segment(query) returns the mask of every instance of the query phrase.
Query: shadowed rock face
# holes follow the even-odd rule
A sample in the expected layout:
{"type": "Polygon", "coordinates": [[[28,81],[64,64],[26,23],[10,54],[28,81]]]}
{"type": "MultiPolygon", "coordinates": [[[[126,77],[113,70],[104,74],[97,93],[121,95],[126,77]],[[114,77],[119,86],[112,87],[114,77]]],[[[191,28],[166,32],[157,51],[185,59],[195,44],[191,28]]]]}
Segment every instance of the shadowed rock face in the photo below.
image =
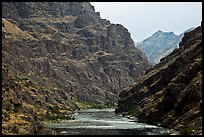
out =
{"type": "MultiPolygon", "coordinates": [[[[117,103],[117,97],[121,89],[129,85],[140,77],[150,66],[145,55],[141,51],[134,47],[134,43],[127,29],[119,24],[112,24],[107,20],[101,19],[99,13],[96,13],[93,6],[86,2],[20,2],[10,2],[12,3],[2,2],[3,32],[3,44],[2,51],[4,71],[11,77],[15,77],[19,75],[22,75],[38,85],[34,88],[44,88],[62,93],[68,102],[71,98],[81,101],[113,103],[111,104],[117,103]]],[[[59,96],[58,103],[66,104],[66,102],[61,102],[61,96],[59,96]]],[[[15,91],[17,93],[22,91],[15,91]]]]}
{"type": "Polygon", "coordinates": [[[161,60],[161,62],[152,68],[147,71],[132,87],[124,89],[119,95],[118,106],[115,111],[118,113],[126,112],[135,116],[138,117],[139,121],[146,122],[152,124],[158,124],[158,123],[162,126],[175,129],[184,132],[184,129],[196,133],[197,131],[201,131],[202,123],[201,102],[202,104],[202,27],[200,26],[194,30],[184,34],[183,38],[179,45],[179,48],[175,50],[169,55],[161,60]]]}

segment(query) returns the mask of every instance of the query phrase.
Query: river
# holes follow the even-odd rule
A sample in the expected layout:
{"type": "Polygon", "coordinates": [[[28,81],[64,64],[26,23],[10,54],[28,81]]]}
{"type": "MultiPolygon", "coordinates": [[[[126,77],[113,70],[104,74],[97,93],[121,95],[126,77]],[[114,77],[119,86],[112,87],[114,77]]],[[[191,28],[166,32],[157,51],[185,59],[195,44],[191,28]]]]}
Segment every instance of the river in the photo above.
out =
{"type": "Polygon", "coordinates": [[[72,135],[168,135],[168,130],[163,128],[152,125],[150,125],[143,123],[139,123],[125,117],[120,116],[115,114],[113,109],[86,109],[78,112],[79,113],[75,115],[75,120],[71,122],[61,123],[51,123],[47,125],[50,128],[55,131],[59,135],[63,134],[72,135]]]}

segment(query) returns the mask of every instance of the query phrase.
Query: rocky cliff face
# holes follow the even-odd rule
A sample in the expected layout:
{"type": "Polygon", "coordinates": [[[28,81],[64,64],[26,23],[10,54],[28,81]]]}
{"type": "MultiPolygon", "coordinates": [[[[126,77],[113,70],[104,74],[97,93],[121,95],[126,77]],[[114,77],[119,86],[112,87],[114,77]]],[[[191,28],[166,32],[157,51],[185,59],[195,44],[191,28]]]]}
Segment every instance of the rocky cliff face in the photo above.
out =
{"type": "Polygon", "coordinates": [[[183,134],[188,133],[192,133],[196,134],[199,130],[202,134],[202,110],[201,106],[202,102],[202,27],[199,27],[189,33],[185,33],[183,38],[179,45],[179,48],[175,50],[169,55],[161,60],[161,62],[146,72],[146,74],[131,87],[125,89],[120,93],[118,103],[118,108],[115,109],[116,113],[128,113],[133,115],[139,119],[139,121],[146,122],[152,124],[158,124],[162,126],[178,130],[183,134]]]}
{"type": "Polygon", "coordinates": [[[159,63],[160,59],[165,57],[170,54],[173,50],[179,47],[179,43],[180,43],[183,37],[185,32],[188,32],[194,29],[195,28],[192,28],[178,35],[177,35],[172,32],[164,32],[160,30],[155,33],[154,34],[143,41],[137,44],[136,47],[137,47],[143,51],[147,56],[150,61],[154,64],[155,64],[159,63]]]}
{"type": "MultiPolygon", "coordinates": [[[[2,69],[3,74],[2,89],[4,117],[3,120],[9,122],[10,109],[5,108],[15,105],[15,101],[22,108],[34,108],[37,106],[42,110],[47,110],[58,105],[58,109],[71,111],[77,109],[75,102],[85,102],[113,104],[117,102],[117,97],[121,89],[129,85],[140,77],[150,66],[145,55],[141,51],[136,48],[128,30],[120,24],[112,24],[107,20],[100,18],[100,14],[95,12],[94,7],[86,2],[37,2],[2,2],[2,40],[3,44],[2,49],[2,69]]],[[[8,128],[5,123],[5,128],[8,128]]]]}

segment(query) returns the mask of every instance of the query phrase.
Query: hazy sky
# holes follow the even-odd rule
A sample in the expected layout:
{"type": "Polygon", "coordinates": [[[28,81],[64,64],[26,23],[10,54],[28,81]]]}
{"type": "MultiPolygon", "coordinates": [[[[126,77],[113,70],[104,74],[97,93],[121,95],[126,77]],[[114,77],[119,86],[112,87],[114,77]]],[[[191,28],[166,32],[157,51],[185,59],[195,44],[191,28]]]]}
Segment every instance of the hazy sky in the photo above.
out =
{"type": "Polygon", "coordinates": [[[135,42],[141,41],[150,36],[157,31],[160,30],[167,32],[173,32],[178,35],[179,34],[190,28],[199,26],[201,24],[202,16],[202,2],[90,2],[95,7],[95,11],[100,13],[101,18],[106,19],[115,24],[121,24],[127,28],[131,34],[131,36],[135,42]]]}

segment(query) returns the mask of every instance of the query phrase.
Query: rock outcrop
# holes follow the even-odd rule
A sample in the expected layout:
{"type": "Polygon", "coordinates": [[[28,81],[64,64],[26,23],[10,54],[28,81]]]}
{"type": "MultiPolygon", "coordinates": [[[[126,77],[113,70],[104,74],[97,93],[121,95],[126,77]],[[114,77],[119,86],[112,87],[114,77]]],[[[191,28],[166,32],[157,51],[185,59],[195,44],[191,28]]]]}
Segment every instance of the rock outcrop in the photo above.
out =
{"type": "MultiPolygon", "coordinates": [[[[119,24],[112,24],[108,21],[100,18],[99,13],[95,13],[93,6],[85,2],[79,2],[57,3],[53,2],[37,3],[30,3],[18,2],[16,3],[3,3],[3,22],[8,22],[19,30],[18,34],[16,34],[16,38],[11,37],[11,39],[7,38],[8,33],[5,31],[4,36],[6,40],[8,47],[3,49],[9,59],[3,59],[3,63],[8,64],[12,61],[13,63],[11,66],[16,70],[27,75],[30,72],[31,77],[45,84],[52,81],[53,85],[67,92],[70,92],[70,95],[80,100],[93,101],[99,100],[103,102],[115,101],[120,90],[137,79],[148,69],[149,65],[146,56],[140,51],[134,47],[134,43],[130,36],[130,34],[126,28],[119,24]],[[42,81],[42,77],[48,78],[46,81],[42,81]]],[[[7,24],[5,24],[5,29],[7,29],[7,24]]]]}
{"type": "Polygon", "coordinates": [[[143,41],[138,43],[136,46],[138,48],[142,50],[147,56],[151,63],[155,64],[159,63],[160,59],[164,58],[165,57],[171,53],[175,49],[179,47],[179,43],[180,43],[184,35],[184,33],[188,32],[194,29],[195,28],[192,28],[178,35],[177,35],[172,32],[164,32],[160,30],[155,33],[154,34],[143,41]]]}
{"type": "MultiPolygon", "coordinates": [[[[94,7],[87,2],[3,2],[2,5],[2,69],[3,75],[2,83],[3,109],[3,122],[7,121],[7,123],[11,122],[9,117],[10,111],[5,108],[16,104],[12,102],[17,102],[26,103],[21,108],[33,108],[37,107],[43,110],[50,110],[50,108],[58,106],[58,109],[72,111],[78,109],[76,102],[83,102],[102,103],[112,105],[116,103],[119,92],[125,87],[129,85],[143,75],[150,66],[145,54],[136,48],[128,30],[120,24],[111,24],[108,20],[100,18],[100,14],[95,12],[94,7]]],[[[9,128],[4,124],[4,129],[9,128]]]]}
{"type": "Polygon", "coordinates": [[[194,30],[184,34],[183,38],[179,45],[179,48],[175,50],[166,57],[161,60],[161,62],[150,69],[132,86],[123,90],[119,95],[118,106],[115,111],[117,113],[127,113],[133,115],[138,118],[139,121],[144,122],[151,124],[159,125],[176,130],[179,130],[182,135],[187,133],[192,134],[202,134],[202,67],[202,27],[200,26],[194,30]]]}

